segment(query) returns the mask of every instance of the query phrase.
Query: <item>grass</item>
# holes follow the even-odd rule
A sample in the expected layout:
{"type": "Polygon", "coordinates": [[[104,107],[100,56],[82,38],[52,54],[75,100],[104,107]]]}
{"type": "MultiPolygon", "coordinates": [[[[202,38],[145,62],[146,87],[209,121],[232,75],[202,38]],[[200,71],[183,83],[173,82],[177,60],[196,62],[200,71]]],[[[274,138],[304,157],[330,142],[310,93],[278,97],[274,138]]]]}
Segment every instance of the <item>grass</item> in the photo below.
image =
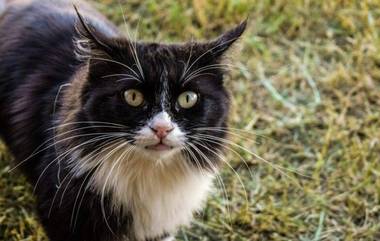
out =
{"type": "MultiPolygon", "coordinates": [[[[249,27],[240,44],[233,52],[231,61],[234,65],[226,83],[233,95],[234,108],[231,119],[232,127],[255,131],[256,135],[249,136],[255,141],[235,139],[237,143],[265,158],[271,165],[240,150],[235,150],[245,159],[246,165],[233,151],[228,157],[231,167],[226,166],[221,173],[228,198],[220,187],[211,196],[203,213],[198,215],[191,228],[185,228],[179,232],[178,240],[187,241],[193,240],[212,241],[296,240],[309,241],[330,240],[365,241],[380,240],[380,23],[380,2],[368,0],[338,0],[324,1],[302,0],[189,0],[181,1],[161,0],[131,0],[122,3],[120,8],[117,0],[93,1],[101,11],[122,27],[122,8],[126,15],[129,29],[138,29],[139,37],[145,40],[174,41],[214,37],[225,29],[249,16],[249,27]]],[[[0,240],[13,241],[26,240],[31,241],[46,240],[36,219],[30,187],[19,173],[9,173],[11,157],[2,145],[0,151],[0,240]]]]}

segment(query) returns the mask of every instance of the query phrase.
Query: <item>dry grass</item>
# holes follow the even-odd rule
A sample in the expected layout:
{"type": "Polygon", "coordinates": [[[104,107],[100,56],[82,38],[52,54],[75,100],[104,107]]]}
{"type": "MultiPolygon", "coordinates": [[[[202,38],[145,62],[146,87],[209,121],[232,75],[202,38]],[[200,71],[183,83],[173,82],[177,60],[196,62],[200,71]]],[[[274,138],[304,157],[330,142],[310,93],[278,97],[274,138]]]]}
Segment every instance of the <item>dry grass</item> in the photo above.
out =
{"type": "MultiPolygon", "coordinates": [[[[242,140],[235,141],[270,161],[271,165],[238,149],[238,153],[246,160],[249,169],[234,152],[229,157],[233,171],[227,165],[222,174],[228,197],[224,196],[221,188],[211,197],[205,210],[196,220],[190,229],[184,229],[179,233],[178,240],[224,240],[242,241],[265,240],[348,240],[363,241],[380,240],[380,10],[380,2],[367,0],[341,0],[323,1],[301,0],[195,0],[191,1],[151,0],[144,1],[130,0],[120,8],[117,0],[96,1],[99,9],[121,26],[123,25],[121,9],[125,10],[130,30],[138,28],[139,36],[145,40],[176,41],[198,38],[214,37],[223,30],[249,16],[250,22],[248,30],[241,42],[241,49],[237,48],[231,61],[234,65],[227,83],[234,96],[234,112],[231,119],[233,127],[251,130],[258,134],[248,136],[254,141],[242,140]]],[[[30,188],[18,173],[7,173],[10,158],[2,146],[0,157],[0,240],[45,240],[34,214],[30,188]]]]}

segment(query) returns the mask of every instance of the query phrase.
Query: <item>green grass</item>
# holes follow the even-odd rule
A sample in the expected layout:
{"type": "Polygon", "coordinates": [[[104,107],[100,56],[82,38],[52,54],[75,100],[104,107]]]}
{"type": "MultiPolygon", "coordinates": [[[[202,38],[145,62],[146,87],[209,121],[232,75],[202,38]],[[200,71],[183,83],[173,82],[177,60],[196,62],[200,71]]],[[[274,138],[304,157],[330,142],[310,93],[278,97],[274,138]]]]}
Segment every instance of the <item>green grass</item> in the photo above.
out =
{"type": "MultiPolygon", "coordinates": [[[[305,0],[188,0],[182,1],[160,0],[130,0],[122,3],[120,8],[117,0],[94,1],[100,10],[122,27],[122,8],[126,15],[129,29],[134,30],[138,27],[139,37],[145,40],[172,41],[184,41],[193,38],[206,38],[215,37],[224,30],[249,16],[249,27],[240,44],[232,53],[230,62],[234,65],[226,83],[233,95],[234,110],[230,120],[233,127],[254,131],[258,135],[249,135],[254,141],[235,139],[237,143],[265,158],[271,165],[238,149],[238,153],[245,159],[246,164],[233,152],[228,157],[233,171],[227,165],[222,172],[227,198],[220,187],[210,198],[203,213],[199,214],[191,228],[185,228],[179,233],[178,240],[187,241],[194,240],[211,241],[296,240],[309,241],[330,240],[365,241],[380,240],[380,2],[368,0],[333,0],[329,1],[305,0]],[[284,168],[298,171],[299,175],[284,168]]],[[[0,240],[12,241],[19,240],[46,240],[36,219],[30,187],[18,172],[9,173],[11,158],[4,147],[0,147],[0,240]]]]}

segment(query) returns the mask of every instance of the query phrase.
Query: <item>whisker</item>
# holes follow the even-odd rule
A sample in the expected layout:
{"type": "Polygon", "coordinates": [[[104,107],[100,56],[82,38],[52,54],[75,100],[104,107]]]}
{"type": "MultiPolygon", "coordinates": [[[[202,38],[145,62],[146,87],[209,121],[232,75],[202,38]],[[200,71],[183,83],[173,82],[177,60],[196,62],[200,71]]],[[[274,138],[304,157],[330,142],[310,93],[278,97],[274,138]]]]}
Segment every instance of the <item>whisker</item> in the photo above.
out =
{"type": "MultiPolygon", "coordinates": [[[[236,40],[238,38],[233,38],[235,39],[232,39],[228,41],[218,44],[215,46],[209,49],[202,54],[196,59],[193,62],[190,66],[190,67],[186,69],[185,74],[184,72],[183,76],[186,76],[188,73],[196,63],[208,53],[223,45],[225,45],[236,40]]],[[[183,83],[182,85],[183,87],[185,83],[183,83]]]]}
{"type": "MultiPolygon", "coordinates": [[[[69,131],[63,132],[65,133],[61,133],[58,135],[56,135],[56,130],[54,130],[53,143],[54,149],[57,154],[57,149],[56,145],[57,143],[56,139],[61,136],[64,135],[68,135],[66,134],[72,132],[86,129],[91,128],[101,128],[99,127],[108,128],[119,128],[121,127],[117,127],[111,126],[112,127],[104,126],[85,126],[87,127],[76,128],[69,131]]],[[[57,174],[59,175],[60,173],[61,164],[60,166],[60,160],[58,160],[58,170],[57,174]]],[[[57,176],[58,180],[59,184],[60,182],[60,176],[57,176]]],[[[49,148],[49,147],[50,146],[46,147],[49,148]]]]}
{"type": "Polygon", "coordinates": [[[189,65],[192,55],[194,44],[193,45],[193,41],[192,39],[190,46],[191,44],[189,56],[186,63],[184,65],[184,70],[181,76],[181,80],[184,79],[186,74],[188,70],[189,65]]]}
{"type": "Polygon", "coordinates": [[[193,152],[188,147],[184,145],[183,148],[185,148],[192,157],[196,163],[197,169],[204,174],[200,163],[199,161],[193,152]]]}
{"type": "MultiPolygon", "coordinates": [[[[112,140],[103,144],[91,152],[88,156],[94,156],[98,155],[98,156],[108,149],[108,148],[112,148],[114,143],[111,142],[113,142],[117,143],[119,140],[121,138],[114,140],[112,140]],[[103,148],[108,145],[111,145],[106,148],[103,148]],[[98,151],[101,150],[100,152],[98,151]]],[[[62,186],[62,184],[58,186],[54,196],[49,210],[48,217],[50,217],[56,198],[62,186]]],[[[71,177],[72,179],[75,175],[75,172],[68,172],[67,174],[62,181],[63,184],[70,175],[71,173],[71,177]]],[[[70,181],[68,182],[68,186],[71,182],[71,178],[70,181]]],[[[62,194],[62,198],[63,200],[64,193],[62,194]]]]}
{"type": "MultiPolygon", "coordinates": [[[[234,149],[219,142],[210,140],[207,140],[207,141],[218,145],[223,148],[226,148],[238,157],[243,164],[244,162],[244,164],[248,171],[252,179],[254,179],[254,176],[247,162],[242,156],[241,154],[240,154],[235,150],[234,149]]],[[[202,144],[202,140],[195,140],[201,143],[199,144],[202,144]]]]}
{"type": "Polygon", "coordinates": [[[257,133],[251,130],[247,130],[243,129],[228,127],[200,127],[198,128],[194,128],[194,130],[204,131],[208,131],[210,130],[224,132],[229,132],[233,133],[234,131],[246,134],[249,134],[264,138],[273,140],[273,138],[260,134],[257,133]]]}
{"type": "MultiPolygon", "coordinates": [[[[144,73],[138,56],[137,49],[137,42],[138,30],[138,26],[137,26],[134,38],[134,41],[130,42],[129,44],[132,49],[132,56],[135,62],[137,68],[143,80],[145,79],[144,73]]],[[[131,39],[131,36],[129,31],[127,27],[127,23],[125,15],[121,5],[120,0],[118,0],[119,7],[122,14],[125,29],[127,33],[129,39],[131,39]]]]}
{"type": "MultiPolygon", "coordinates": [[[[105,221],[106,225],[110,231],[110,232],[114,234],[114,233],[107,220],[104,204],[105,191],[108,180],[111,175],[113,170],[115,167],[122,159],[125,155],[127,153],[129,153],[129,151],[124,151],[122,155],[118,158],[112,166],[107,177],[102,189],[101,200],[101,209],[103,217],[105,221]]],[[[122,143],[121,146],[123,146],[122,143]]],[[[129,150],[132,148],[128,149],[129,150]]]]}
{"type": "Polygon", "coordinates": [[[71,149],[66,150],[66,151],[59,155],[48,164],[44,169],[37,180],[33,190],[33,192],[34,194],[40,181],[42,177],[51,165],[58,160],[65,157],[70,153],[76,150],[81,147],[97,141],[106,139],[111,138],[115,137],[114,136],[104,135],[102,136],[98,136],[87,141],[78,145],[71,149]]]}
{"type": "Polygon", "coordinates": [[[98,57],[91,57],[91,59],[103,61],[108,62],[114,63],[122,66],[129,70],[135,75],[136,79],[139,79],[139,83],[140,82],[142,82],[139,78],[139,76],[136,72],[135,70],[134,70],[130,67],[125,64],[121,63],[121,62],[109,59],[102,58],[98,57]]]}
{"type": "Polygon", "coordinates": [[[58,89],[57,93],[54,100],[53,111],[53,115],[55,115],[56,111],[56,107],[58,102],[59,96],[61,92],[64,87],[71,86],[71,83],[67,83],[60,85],[58,89]]]}
{"type": "Polygon", "coordinates": [[[110,75],[106,75],[101,77],[104,78],[108,78],[120,76],[122,77],[126,77],[128,78],[123,78],[116,81],[118,82],[124,80],[135,80],[139,82],[140,82],[140,79],[139,79],[132,75],[126,74],[112,74],[110,75]]]}
{"type": "MultiPolygon", "coordinates": [[[[78,215],[75,215],[75,209],[79,196],[79,195],[81,192],[82,187],[84,183],[83,181],[79,191],[78,190],[78,194],[75,200],[73,212],[72,211],[71,223],[73,223],[74,216],[75,216],[77,217],[79,214],[80,207],[86,191],[87,187],[88,189],[88,184],[87,186],[84,190],[82,197],[79,203],[77,214],[78,215]]],[[[121,142],[113,151],[114,153],[129,143],[126,142],[121,142]]],[[[103,159],[108,159],[108,157],[104,158],[99,160],[100,165],[103,162],[100,162],[105,160],[103,159]]],[[[73,224],[75,228],[75,226],[77,218],[75,218],[74,224],[73,224]]],[[[110,157],[113,153],[109,155],[110,157]]],[[[88,175],[92,172],[90,171],[88,175]]]]}
{"type": "MultiPolygon", "coordinates": [[[[202,144],[196,141],[195,141],[197,144],[205,148],[209,151],[218,156],[220,160],[222,160],[234,173],[237,177],[243,189],[246,202],[246,208],[248,208],[248,202],[249,204],[248,195],[244,183],[241,178],[239,174],[229,163],[225,158],[224,156],[219,153],[218,153],[214,151],[210,148],[205,145],[202,144]]],[[[195,146],[193,147],[199,150],[200,153],[201,151],[195,146]]],[[[189,144],[191,144],[190,142],[189,144]]]]}
{"type": "Polygon", "coordinates": [[[229,66],[228,64],[210,64],[197,69],[187,76],[186,77],[184,80],[185,84],[190,78],[194,77],[193,76],[208,70],[221,69],[222,69],[229,66]]]}
{"type": "MultiPolygon", "coordinates": [[[[107,156],[102,159],[97,160],[94,166],[88,170],[86,171],[90,172],[94,169],[97,169],[102,160],[106,159],[119,149],[114,148],[114,150],[113,150],[106,155],[107,156]]],[[[64,194],[66,193],[68,187],[72,180],[72,177],[69,182],[66,186],[61,197],[60,203],[59,206],[61,206],[63,201],[64,194]]],[[[116,144],[116,148],[119,144],[120,143],[116,140],[114,141],[116,141],[115,145],[110,144],[109,148],[113,148],[116,144]]],[[[105,148],[104,150],[100,152],[97,156],[101,156],[100,154],[104,151],[108,150],[108,148],[105,148]]],[[[82,169],[84,168],[82,164],[82,168],[81,166],[77,166],[75,169],[82,169]]],[[[87,155],[84,157],[82,158],[86,159],[88,159],[91,157],[87,155]]],[[[79,174],[75,174],[75,172],[73,172],[74,176],[79,174]]],[[[74,167],[72,168],[73,170],[74,168],[74,167]]]]}
{"type": "Polygon", "coordinates": [[[257,154],[253,152],[242,146],[230,141],[225,139],[203,134],[198,134],[199,137],[207,138],[206,141],[212,139],[223,142],[229,145],[234,146],[252,155],[258,159],[269,165],[274,168],[282,174],[291,180],[295,181],[296,184],[299,185],[298,181],[288,175],[283,171],[281,170],[285,170],[299,175],[303,177],[311,178],[313,177],[311,177],[299,172],[299,171],[286,168],[279,166],[268,161],[263,158],[257,154]]]}
{"type": "MultiPolygon", "coordinates": [[[[225,200],[228,201],[229,199],[229,197],[225,186],[223,180],[220,175],[219,175],[217,170],[218,170],[212,163],[210,159],[201,151],[195,146],[190,143],[187,144],[190,145],[191,145],[193,149],[194,149],[201,155],[202,155],[205,160],[211,167],[213,169],[217,179],[219,183],[219,185],[221,185],[222,190],[225,200]]],[[[231,211],[228,205],[226,204],[225,206],[229,215],[229,220],[231,223],[232,218],[231,215],[231,211]]]]}
{"type": "Polygon", "coordinates": [[[190,78],[188,78],[186,79],[186,83],[187,83],[192,80],[198,78],[202,76],[216,76],[215,74],[211,73],[201,73],[196,75],[195,75],[190,78]]]}
{"type": "Polygon", "coordinates": [[[134,80],[139,81],[135,78],[133,78],[127,77],[129,78],[124,78],[116,80],[118,82],[129,80],[134,80]]]}
{"type": "MultiPolygon", "coordinates": [[[[82,134],[68,137],[57,141],[53,141],[53,143],[49,145],[42,149],[40,149],[50,141],[55,140],[56,137],[54,137],[50,138],[35,149],[27,158],[20,162],[7,172],[9,172],[9,173],[14,171],[16,169],[35,156],[48,149],[54,146],[59,143],[64,142],[68,140],[73,139],[79,137],[84,137],[96,135],[100,135],[103,133],[90,133],[86,134],[82,134]]],[[[130,136],[126,133],[115,133],[116,136],[116,134],[124,136],[130,136]]],[[[58,135],[56,136],[66,135],[67,133],[65,132],[58,135]]],[[[68,133],[75,131],[75,129],[73,130],[68,131],[68,133]]]]}
{"type": "Polygon", "coordinates": [[[71,125],[82,124],[101,124],[113,126],[117,126],[126,128],[129,127],[121,124],[120,124],[108,122],[98,121],[79,121],[77,122],[69,122],[57,125],[47,129],[45,130],[51,130],[55,128],[58,128],[71,125]]]}

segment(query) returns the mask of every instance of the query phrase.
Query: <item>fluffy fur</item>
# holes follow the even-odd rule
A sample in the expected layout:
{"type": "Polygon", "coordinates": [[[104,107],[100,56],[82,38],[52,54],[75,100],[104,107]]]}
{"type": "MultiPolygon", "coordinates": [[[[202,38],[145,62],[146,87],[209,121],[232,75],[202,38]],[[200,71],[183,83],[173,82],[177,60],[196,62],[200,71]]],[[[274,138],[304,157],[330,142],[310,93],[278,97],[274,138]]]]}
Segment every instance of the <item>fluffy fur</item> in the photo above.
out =
{"type": "MultiPolygon", "coordinates": [[[[108,193],[112,193],[114,205],[121,205],[128,208],[134,219],[134,228],[136,236],[140,241],[147,237],[155,237],[162,234],[162,229],[169,233],[174,233],[179,224],[183,225],[187,225],[191,219],[193,212],[199,209],[207,194],[211,187],[213,175],[205,172],[203,173],[190,166],[180,157],[174,157],[173,160],[164,160],[171,162],[159,164],[154,163],[150,160],[140,156],[139,153],[131,152],[127,163],[119,168],[115,168],[115,163],[110,162],[100,168],[92,178],[94,178],[92,184],[95,189],[104,186],[104,191],[108,193]],[[103,183],[107,183],[106,187],[103,183]]],[[[114,153],[115,156],[110,158],[118,158],[123,154],[114,153]]]]}
{"type": "Polygon", "coordinates": [[[0,133],[15,156],[16,166],[22,170],[35,188],[40,219],[51,241],[169,241],[179,226],[189,224],[193,213],[200,208],[212,186],[213,177],[220,165],[229,111],[229,96],[223,85],[224,72],[222,62],[223,54],[243,32],[246,26],[244,22],[212,41],[177,44],[162,44],[131,41],[120,34],[115,26],[85,3],[78,3],[79,15],[68,1],[29,1],[11,0],[0,19],[0,116],[0,133]],[[124,96],[126,90],[137,90],[145,98],[139,106],[128,105],[124,96]],[[178,100],[179,96],[187,91],[195,93],[198,99],[190,109],[181,107],[178,100]],[[165,136],[159,135],[158,128],[165,127],[165,136]]]}

